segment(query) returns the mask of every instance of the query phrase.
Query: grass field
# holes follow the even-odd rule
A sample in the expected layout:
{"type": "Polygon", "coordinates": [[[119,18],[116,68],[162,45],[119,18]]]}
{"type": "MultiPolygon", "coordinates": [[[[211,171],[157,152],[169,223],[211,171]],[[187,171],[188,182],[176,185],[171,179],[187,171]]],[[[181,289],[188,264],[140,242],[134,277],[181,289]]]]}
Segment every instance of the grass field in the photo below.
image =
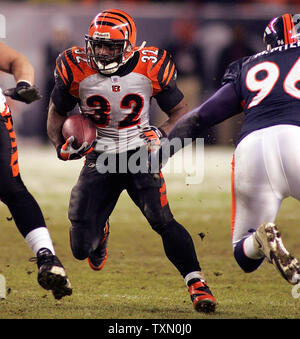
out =
{"type": "MultiPolygon", "coordinates": [[[[138,209],[124,192],[121,196],[116,208],[111,217],[111,231],[109,245],[109,258],[103,271],[95,272],[90,269],[86,261],[77,261],[72,256],[68,240],[69,225],[67,213],[70,190],[76,181],[81,167],[81,161],[63,162],[56,159],[55,151],[51,147],[30,145],[20,142],[19,157],[22,176],[27,186],[37,199],[42,207],[58,255],[68,272],[73,288],[73,295],[57,301],[36,283],[37,269],[36,265],[28,260],[33,254],[17,230],[6,207],[2,204],[0,208],[1,231],[0,242],[0,273],[6,278],[7,298],[0,301],[0,318],[9,319],[31,318],[138,319],[173,319],[290,318],[300,318],[300,300],[292,297],[292,287],[281,278],[272,265],[265,263],[253,274],[243,274],[235,262],[232,253],[230,227],[230,177],[232,148],[205,148],[205,173],[203,183],[196,185],[186,185],[185,180],[186,174],[166,174],[168,198],[176,219],[186,227],[194,240],[199,260],[208,282],[218,302],[216,313],[211,315],[200,314],[194,311],[184,281],[165,256],[160,238],[150,227],[138,209]],[[200,238],[199,233],[203,233],[204,237],[200,238]]],[[[299,203],[288,198],[283,204],[278,219],[284,241],[293,254],[300,257],[299,203]]]]}

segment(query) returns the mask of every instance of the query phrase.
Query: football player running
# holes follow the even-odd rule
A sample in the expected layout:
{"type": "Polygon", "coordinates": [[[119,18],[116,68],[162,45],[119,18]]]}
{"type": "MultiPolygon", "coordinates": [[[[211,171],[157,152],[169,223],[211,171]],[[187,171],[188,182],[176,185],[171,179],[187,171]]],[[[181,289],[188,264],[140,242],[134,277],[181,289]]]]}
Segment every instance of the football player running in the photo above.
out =
{"type": "Polygon", "coordinates": [[[0,42],[0,70],[12,74],[16,81],[16,87],[5,90],[4,93],[0,88],[0,189],[0,199],[9,209],[18,229],[36,256],[36,260],[38,268],[38,281],[41,286],[47,290],[51,290],[56,299],[60,299],[67,295],[71,295],[72,291],[71,285],[64,268],[60,261],[56,255],[50,235],[40,208],[34,197],[29,192],[25,186],[21,178],[18,163],[18,157],[16,136],[13,127],[12,116],[4,95],[11,97],[11,98],[28,104],[41,98],[38,88],[33,86],[34,80],[34,69],[26,57],[5,44],[0,42]]]}
{"type": "MultiPolygon", "coordinates": [[[[175,82],[176,74],[175,65],[167,51],[154,47],[136,46],[136,26],[132,18],[125,12],[115,9],[110,9],[97,14],[90,24],[85,40],[86,48],[76,47],[70,48],[59,55],[55,72],[56,83],[51,96],[48,119],[48,135],[55,147],[59,158],[65,161],[67,151],[70,155],[67,159],[77,159],[88,153],[85,163],[76,185],[72,190],[69,207],[69,218],[71,222],[70,237],[71,247],[74,257],[80,260],[88,259],[90,267],[95,270],[102,269],[107,257],[107,245],[109,233],[109,217],[113,210],[122,191],[126,190],[131,198],[140,209],[152,227],[161,237],[166,255],[178,270],[186,282],[195,310],[205,312],[215,311],[216,302],[202,274],[192,239],[187,230],[174,219],[167,200],[165,182],[161,172],[153,173],[149,171],[130,171],[129,159],[143,149],[151,151],[160,145],[162,137],[166,136],[177,120],[187,112],[183,94],[177,87],[175,82]],[[90,145],[76,153],[70,138],[66,141],[62,138],[61,130],[68,113],[74,108],[78,103],[82,114],[88,115],[95,123],[98,131],[97,144],[90,145]],[[160,107],[168,116],[167,121],[159,128],[149,125],[149,110],[152,97],[156,99],[160,107]],[[101,171],[100,158],[111,157],[118,166],[116,170],[101,171]],[[125,157],[128,168],[124,171],[122,161],[125,157]]],[[[140,161],[148,165],[148,156],[140,161]]]]}
{"type": "Polygon", "coordinates": [[[296,284],[300,281],[300,264],[288,251],[283,244],[279,230],[274,223],[283,199],[290,196],[300,200],[300,181],[299,177],[300,165],[297,155],[300,151],[300,90],[298,85],[300,80],[300,14],[285,14],[271,20],[265,29],[263,38],[265,50],[258,54],[240,59],[230,64],[223,78],[222,87],[210,98],[200,106],[184,116],[170,133],[169,138],[197,138],[203,129],[221,122],[244,111],[244,119],[232,160],[232,241],[236,262],[246,272],[256,271],[266,257],[289,283],[296,284]]]}

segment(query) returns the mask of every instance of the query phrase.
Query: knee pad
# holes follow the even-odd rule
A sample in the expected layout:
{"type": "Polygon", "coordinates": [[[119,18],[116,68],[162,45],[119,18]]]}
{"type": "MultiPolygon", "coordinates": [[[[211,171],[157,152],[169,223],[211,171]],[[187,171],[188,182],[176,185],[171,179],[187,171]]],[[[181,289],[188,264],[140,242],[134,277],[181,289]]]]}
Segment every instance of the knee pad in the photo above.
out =
{"type": "Polygon", "coordinates": [[[81,227],[76,225],[76,227],[72,226],[70,229],[70,244],[73,255],[76,259],[81,260],[86,259],[93,250],[96,249],[99,244],[101,237],[101,233],[100,231],[96,233],[92,230],[90,230],[86,227],[82,226],[81,227]]]}
{"type": "Polygon", "coordinates": [[[87,258],[89,256],[90,250],[90,244],[85,240],[86,236],[84,231],[77,227],[77,228],[72,227],[71,226],[69,236],[70,234],[70,244],[72,252],[74,257],[79,260],[83,260],[87,258]]]}

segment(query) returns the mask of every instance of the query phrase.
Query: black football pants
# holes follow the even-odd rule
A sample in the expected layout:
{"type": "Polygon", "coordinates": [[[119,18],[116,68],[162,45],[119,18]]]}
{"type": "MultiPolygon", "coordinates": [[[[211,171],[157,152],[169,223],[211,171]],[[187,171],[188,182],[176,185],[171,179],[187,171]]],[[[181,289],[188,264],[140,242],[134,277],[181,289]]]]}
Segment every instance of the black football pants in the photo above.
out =
{"type": "Polygon", "coordinates": [[[95,166],[97,157],[97,153],[93,152],[87,156],[87,160],[81,172],[77,183],[72,190],[69,208],[69,218],[71,222],[70,237],[71,248],[75,258],[82,260],[88,257],[90,252],[96,249],[103,235],[103,231],[105,224],[112,212],[122,191],[126,190],[131,198],[145,216],[151,226],[162,238],[163,243],[166,255],[179,271],[183,277],[187,274],[193,271],[200,271],[200,268],[192,239],[184,227],[174,220],[173,216],[170,210],[166,194],[165,183],[162,174],[138,173],[134,174],[130,173],[108,173],[100,174],[95,166]]]}
{"type": "Polygon", "coordinates": [[[38,227],[45,227],[45,221],[39,206],[36,201],[26,188],[20,176],[18,164],[17,143],[15,133],[13,129],[12,119],[10,114],[4,115],[0,115],[0,200],[5,204],[6,204],[19,230],[24,238],[32,230],[38,227]]]}

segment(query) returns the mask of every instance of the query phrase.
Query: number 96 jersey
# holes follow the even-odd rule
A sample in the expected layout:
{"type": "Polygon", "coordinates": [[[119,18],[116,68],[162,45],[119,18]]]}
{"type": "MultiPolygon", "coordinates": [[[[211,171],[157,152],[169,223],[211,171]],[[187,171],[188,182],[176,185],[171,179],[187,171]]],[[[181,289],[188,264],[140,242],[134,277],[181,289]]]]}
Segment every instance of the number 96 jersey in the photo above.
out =
{"type": "Polygon", "coordinates": [[[239,142],[247,135],[256,130],[280,124],[290,124],[300,126],[300,43],[298,42],[274,48],[270,51],[264,51],[253,56],[240,59],[230,64],[223,78],[223,84],[233,82],[236,93],[244,110],[245,115],[243,124],[238,141],[239,142]]]}
{"type": "Polygon", "coordinates": [[[135,52],[132,58],[115,73],[109,76],[101,74],[88,66],[84,48],[74,47],[61,53],[57,60],[55,75],[56,84],[51,97],[59,113],[71,111],[78,102],[81,112],[89,115],[96,125],[98,133],[96,151],[117,152],[123,152],[134,149],[144,144],[139,132],[139,127],[149,126],[149,113],[151,98],[155,97],[163,110],[167,111],[177,105],[182,100],[183,95],[177,87],[175,82],[176,76],[175,66],[168,52],[154,47],[143,48],[135,52]]]}

